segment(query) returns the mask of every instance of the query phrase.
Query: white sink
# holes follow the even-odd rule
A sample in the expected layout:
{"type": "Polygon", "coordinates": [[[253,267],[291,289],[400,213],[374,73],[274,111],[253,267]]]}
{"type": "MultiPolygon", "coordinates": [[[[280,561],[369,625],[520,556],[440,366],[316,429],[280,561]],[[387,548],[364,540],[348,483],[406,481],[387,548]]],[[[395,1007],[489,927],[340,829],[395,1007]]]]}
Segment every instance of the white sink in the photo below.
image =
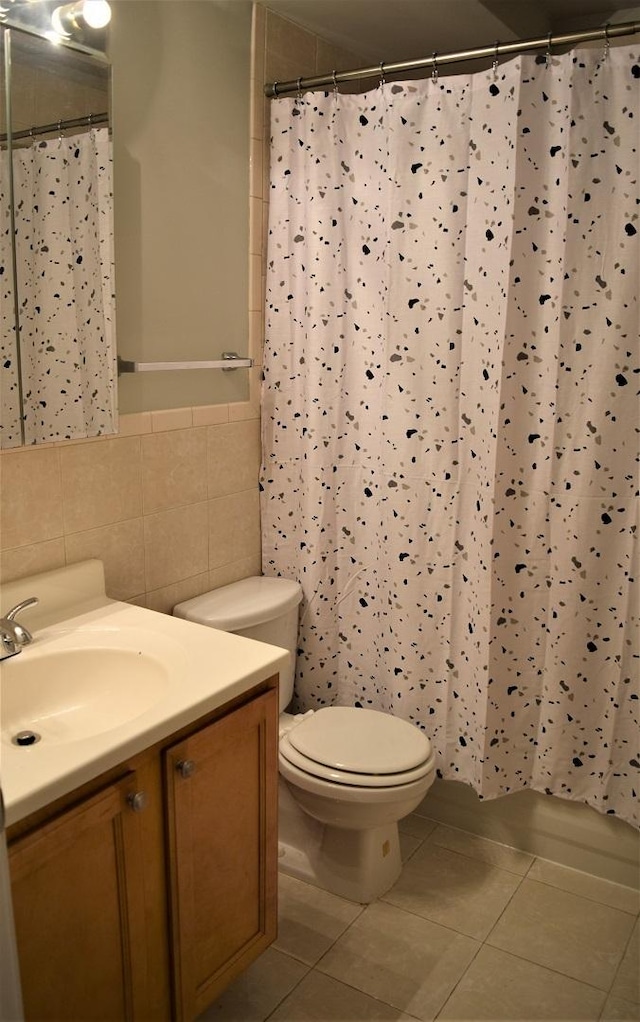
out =
{"type": "Polygon", "coordinates": [[[166,695],[169,685],[169,675],[162,663],[146,652],[102,646],[98,643],[90,649],[68,649],[43,653],[24,651],[3,664],[2,679],[2,730],[5,736],[13,738],[19,731],[34,731],[42,740],[60,742],[90,737],[105,732],[137,717],[166,695]]]}
{"type": "Polygon", "coordinates": [[[6,822],[8,826],[107,771],[133,762],[132,758],[284,670],[289,658],[284,650],[108,598],[105,593],[103,567],[99,561],[87,561],[1,586],[0,609],[1,613],[30,596],[37,596],[40,603],[24,611],[23,621],[34,640],[15,656],[0,661],[0,747],[6,822]],[[18,731],[37,731],[41,740],[21,747],[12,741],[18,731]]]}

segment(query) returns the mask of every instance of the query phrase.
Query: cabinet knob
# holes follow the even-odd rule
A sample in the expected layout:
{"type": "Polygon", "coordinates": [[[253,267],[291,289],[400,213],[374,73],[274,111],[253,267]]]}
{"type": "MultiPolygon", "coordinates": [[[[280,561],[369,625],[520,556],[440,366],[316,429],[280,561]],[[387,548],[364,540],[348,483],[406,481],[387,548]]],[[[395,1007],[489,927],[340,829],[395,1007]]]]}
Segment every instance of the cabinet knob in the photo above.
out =
{"type": "Polygon", "coordinates": [[[149,802],[149,798],[146,792],[142,791],[137,791],[139,792],[132,793],[127,796],[127,801],[130,808],[135,812],[140,812],[147,808],[149,802]]]}
{"type": "Polygon", "coordinates": [[[176,764],[176,769],[182,778],[188,778],[193,775],[196,766],[194,761],[189,759],[181,760],[176,764]]]}

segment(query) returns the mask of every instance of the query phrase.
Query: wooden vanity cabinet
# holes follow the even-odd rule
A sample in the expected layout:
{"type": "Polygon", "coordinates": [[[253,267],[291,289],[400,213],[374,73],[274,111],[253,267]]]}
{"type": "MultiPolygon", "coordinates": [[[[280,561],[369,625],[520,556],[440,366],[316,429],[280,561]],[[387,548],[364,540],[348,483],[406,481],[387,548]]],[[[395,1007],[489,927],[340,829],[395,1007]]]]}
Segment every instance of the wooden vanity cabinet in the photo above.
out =
{"type": "Polygon", "coordinates": [[[66,1022],[138,1020],[193,1020],[275,937],[277,912],[277,694],[274,678],[232,704],[204,718],[9,830],[9,857],[25,1015],[28,1020],[66,1022]]]}
{"type": "Polygon", "coordinates": [[[140,1017],[146,998],[145,911],[143,893],[143,843],[139,814],[132,812],[126,799],[136,791],[136,776],[132,773],[10,845],[12,895],[26,1019],[124,1019],[140,1017]]]}
{"type": "Polygon", "coordinates": [[[270,691],[170,748],[164,756],[167,794],[169,862],[171,898],[171,937],[177,1019],[193,1019],[275,938],[277,911],[277,692],[270,691]]]}

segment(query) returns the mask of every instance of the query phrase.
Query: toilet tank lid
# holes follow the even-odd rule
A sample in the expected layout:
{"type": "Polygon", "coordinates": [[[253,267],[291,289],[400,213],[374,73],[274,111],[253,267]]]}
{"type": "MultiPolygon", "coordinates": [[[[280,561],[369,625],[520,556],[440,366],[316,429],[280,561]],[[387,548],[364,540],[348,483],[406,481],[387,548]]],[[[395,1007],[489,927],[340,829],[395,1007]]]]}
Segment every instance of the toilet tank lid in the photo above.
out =
{"type": "Polygon", "coordinates": [[[174,607],[173,615],[226,631],[237,631],[254,626],[281,615],[298,606],[302,598],[302,590],[299,583],[289,579],[260,576],[247,578],[183,602],[174,607]]]}

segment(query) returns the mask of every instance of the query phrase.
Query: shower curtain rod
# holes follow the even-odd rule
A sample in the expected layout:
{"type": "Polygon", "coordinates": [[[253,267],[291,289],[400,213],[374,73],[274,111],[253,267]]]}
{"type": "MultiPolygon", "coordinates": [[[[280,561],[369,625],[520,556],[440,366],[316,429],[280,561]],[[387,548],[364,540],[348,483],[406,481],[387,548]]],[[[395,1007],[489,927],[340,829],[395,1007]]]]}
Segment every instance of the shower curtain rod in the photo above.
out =
{"type": "MultiPolygon", "coordinates": [[[[108,112],[101,112],[80,117],[58,121],[43,125],[37,126],[11,133],[11,140],[17,140],[69,129],[77,127],[97,125],[107,123],[109,119],[108,112]]],[[[8,134],[2,134],[0,137],[0,142],[4,142],[8,140],[8,134]]]]}
{"type": "Polygon", "coordinates": [[[492,45],[466,50],[456,51],[440,54],[434,52],[431,56],[420,59],[374,65],[345,71],[326,73],[321,75],[267,84],[264,91],[267,98],[275,98],[325,86],[337,87],[340,83],[369,78],[382,78],[386,75],[430,68],[435,71],[442,65],[474,59],[499,57],[537,49],[549,51],[552,47],[569,46],[581,42],[603,40],[607,43],[612,38],[640,32],[640,22],[633,21],[572,33],[546,36],[504,43],[497,41],[492,45]]]}

